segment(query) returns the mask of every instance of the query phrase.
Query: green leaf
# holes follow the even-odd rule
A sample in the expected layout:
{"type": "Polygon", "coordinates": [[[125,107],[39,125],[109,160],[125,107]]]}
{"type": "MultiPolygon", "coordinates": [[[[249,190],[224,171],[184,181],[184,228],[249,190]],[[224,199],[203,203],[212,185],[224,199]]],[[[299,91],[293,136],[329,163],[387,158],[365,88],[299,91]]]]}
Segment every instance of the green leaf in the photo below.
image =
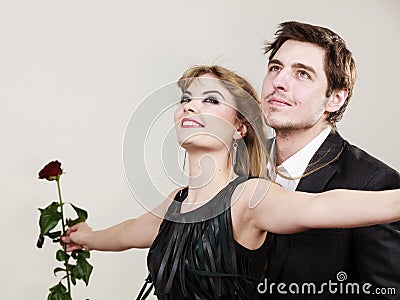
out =
{"type": "Polygon", "coordinates": [[[42,247],[44,243],[45,238],[44,237],[41,233],[38,238],[36,246],[39,248],[43,248],[42,247]]]}
{"type": "Polygon", "coordinates": [[[55,275],[59,272],[63,272],[62,271],[66,272],[67,271],[63,268],[58,267],[56,268],[55,268],[53,272],[54,272],[54,276],[55,275]]]}
{"type": "Polygon", "coordinates": [[[40,231],[41,229],[41,234],[44,235],[48,234],[53,228],[57,226],[58,222],[62,219],[62,214],[58,210],[59,204],[56,202],[54,202],[44,209],[42,209],[38,208],[41,213],[39,221],[40,231]]]}
{"type": "Polygon", "coordinates": [[[86,220],[88,216],[88,215],[87,211],[83,210],[84,209],[79,208],[72,204],[70,204],[73,208],[77,214],[78,216],[78,220],[79,218],[80,222],[82,222],[86,221],[86,220]]]}
{"type": "Polygon", "coordinates": [[[56,254],[56,259],[61,262],[66,261],[69,259],[70,255],[68,254],[63,250],[59,249],[56,254]]]}
{"type": "Polygon", "coordinates": [[[50,292],[67,292],[67,290],[65,286],[60,282],[58,284],[54,286],[49,289],[50,292]]]}
{"type": "Polygon", "coordinates": [[[61,231],[58,231],[54,232],[50,232],[45,235],[47,236],[51,239],[53,239],[61,237],[61,233],[62,233],[61,231]]]}
{"type": "Polygon", "coordinates": [[[74,225],[82,222],[83,221],[79,218],[74,219],[74,220],[70,218],[67,218],[66,223],[69,227],[72,227],[74,225]]]}
{"type": "Polygon", "coordinates": [[[48,300],[72,300],[72,299],[69,293],[64,293],[57,292],[49,294],[49,295],[47,299],[48,300]]]}
{"type": "Polygon", "coordinates": [[[47,300],[72,300],[70,293],[69,293],[64,285],[61,282],[56,285],[50,288],[50,293],[48,296],[47,300]]]}
{"type": "Polygon", "coordinates": [[[79,255],[82,256],[82,257],[88,259],[86,258],[90,258],[90,252],[85,250],[79,250],[79,255]]]}
{"type": "Polygon", "coordinates": [[[85,282],[86,286],[88,285],[90,276],[93,269],[93,266],[88,263],[86,259],[82,256],[80,254],[77,259],[77,267],[79,272],[79,276],[76,277],[80,279],[81,279],[85,282]]]}
{"type": "Polygon", "coordinates": [[[76,265],[71,265],[70,264],[69,269],[71,272],[71,281],[73,282],[77,279],[83,280],[86,284],[87,286],[89,283],[89,279],[93,269],[92,265],[88,263],[85,257],[80,253],[79,254],[78,252],[77,257],[76,265]]]}
{"type": "Polygon", "coordinates": [[[75,211],[76,212],[78,217],[75,219],[68,218],[67,221],[67,225],[70,227],[78,223],[86,221],[87,217],[88,217],[88,213],[84,210],[80,208],[79,208],[71,203],[69,203],[75,211]]]}
{"type": "Polygon", "coordinates": [[[73,285],[76,285],[76,281],[78,273],[79,272],[77,266],[75,265],[69,265],[70,275],[71,283],[72,281],[73,285]]]}
{"type": "Polygon", "coordinates": [[[90,257],[90,253],[89,251],[81,250],[76,250],[72,252],[71,256],[77,261],[76,265],[69,265],[69,269],[71,273],[71,281],[75,284],[76,279],[81,280],[83,280],[88,286],[89,279],[93,269],[92,265],[89,264],[86,259],[90,257]]]}
{"type": "Polygon", "coordinates": [[[75,259],[76,259],[80,256],[82,256],[84,258],[90,258],[90,252],[85,250],[79,249],[81,250],[74,250],[71,254],[71,256],[75,259]]]}

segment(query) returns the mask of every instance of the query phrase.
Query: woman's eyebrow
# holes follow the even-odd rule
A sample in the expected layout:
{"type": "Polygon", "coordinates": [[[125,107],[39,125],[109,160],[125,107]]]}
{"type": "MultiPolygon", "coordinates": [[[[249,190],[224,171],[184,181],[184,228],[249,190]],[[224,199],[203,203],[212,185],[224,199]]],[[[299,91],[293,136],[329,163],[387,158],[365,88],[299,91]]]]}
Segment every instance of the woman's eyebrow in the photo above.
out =
{"type": "Polygon", "coordinates": [[[224,100],[225,98],[221,92],[217,90],[208,90],[206,91],[205,91],[201,94],[205,95],[210,93],[214,93],[219,94],[224,100]]]}
{"type": "MultiPolygon", "coordinates": [[[[215,93],[219,95],[224,99],[226,98],[224,96],[220,91],[216,90],[207,90],[203,92],[202,91],[202,95],[206,95],[211,93],[215,93]]],[[[192,96],[192,93],[188,90],[187,90],[183,92],[183,94],[187,94],[191,96],[192,96]]]]}

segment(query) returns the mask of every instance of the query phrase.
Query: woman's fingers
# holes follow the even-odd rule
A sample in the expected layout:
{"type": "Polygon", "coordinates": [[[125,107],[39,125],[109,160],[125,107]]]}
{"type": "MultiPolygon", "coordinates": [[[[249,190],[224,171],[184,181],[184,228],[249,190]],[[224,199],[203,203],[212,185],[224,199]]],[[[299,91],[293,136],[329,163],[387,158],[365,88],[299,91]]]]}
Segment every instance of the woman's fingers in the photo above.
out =
{"type": "Polygon", "coordinates": [[[89,228],[87,229],[91,228],[84,222],[80,222],[82,223],[78,223],[68,228],[66,232],[66,235],[70,235],[71,233],[79,230],[89,228]]]}
{"type": "Polygon", "coordinates": [[[73,242],[73,240],[68,236],[63,236],[61,239],[64,246],[65,244],[66,250],[67,252],[71,252],[75,250],[80,250],[82,249],[87,251],[91,250],[85,245],[81,245],[73,242]]]}
{"type": "Polygon", "coordinates": [[[66,244],[66,250],[67,252],[71,252],[75,250],[85,249],[80,245],[76,244],[66,244]]]}
{"type": "Polygon", "coordinates": [[[74,225],[67,229],[66,233],[65,234],[61,239],[62,244],[65,245],[66,249],[68,252],[76,250],[84,249],[85,250],[90,250],[85,245],[81,245],[81,241],[80,240],[81,234],[87,230],[88,228],[90,231],[90,227],[85,223],[83,222],[74,225]]]}
{"type": "Polygon", "coordinates": [[[72,242],[71,238],[68,236],[62,236],[61,239],[62,242],[66,244],[67,244],[72,242]]]}

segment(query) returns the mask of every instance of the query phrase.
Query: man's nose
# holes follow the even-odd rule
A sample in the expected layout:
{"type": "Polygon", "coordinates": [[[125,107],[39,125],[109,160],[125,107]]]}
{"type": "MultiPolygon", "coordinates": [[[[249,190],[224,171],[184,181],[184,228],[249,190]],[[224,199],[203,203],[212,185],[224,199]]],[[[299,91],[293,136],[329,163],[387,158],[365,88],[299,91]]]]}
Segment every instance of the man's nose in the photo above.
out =
{"type": "Polygon", "coordinates": [[[287,71],[281,70],[280,72],[276,74],[272,81],[272,86],[273,84],[274,89],[278,90],[287,91],[289,83],[289,79],[290,73],[289,75],[287,71]]]}

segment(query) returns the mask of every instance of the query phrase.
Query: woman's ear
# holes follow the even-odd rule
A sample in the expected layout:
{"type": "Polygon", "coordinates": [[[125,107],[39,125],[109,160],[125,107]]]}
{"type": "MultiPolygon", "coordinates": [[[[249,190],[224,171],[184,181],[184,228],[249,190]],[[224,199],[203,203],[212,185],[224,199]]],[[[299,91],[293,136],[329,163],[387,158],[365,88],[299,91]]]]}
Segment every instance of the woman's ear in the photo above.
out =
{"type": "Polygon", "coordinates": [[[333,112],[337,111],[342,107],[344,103],[347,98],[348,94],[348,90],[346,89],[342,89],[337,91],[332,94],[331,99],[329,99],[325,106],[325,111],[329,112],[333,112]]]}
{"type": "Polygon", "coordinates": [[[246,125],[242,124],[237,129],[234,134],[233,137],[236,140],[243,138],[247,133],[247,129],[246,125]]]}

